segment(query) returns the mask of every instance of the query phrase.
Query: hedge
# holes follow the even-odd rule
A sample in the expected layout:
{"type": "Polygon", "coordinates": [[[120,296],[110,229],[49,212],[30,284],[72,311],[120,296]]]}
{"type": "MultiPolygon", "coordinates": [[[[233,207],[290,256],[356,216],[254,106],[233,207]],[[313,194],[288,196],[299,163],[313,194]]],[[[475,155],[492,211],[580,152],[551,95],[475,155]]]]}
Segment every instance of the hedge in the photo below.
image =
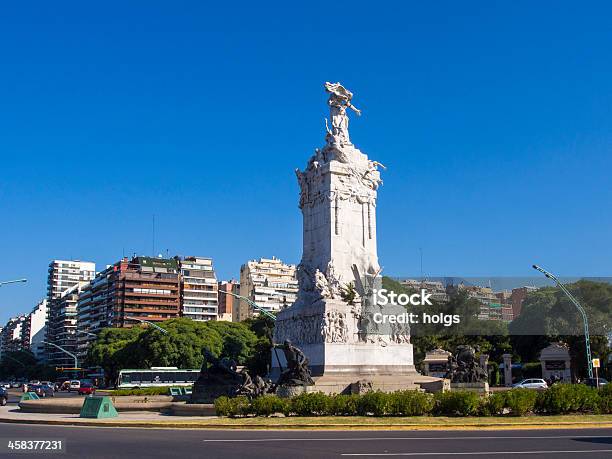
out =
{"type": "Polygon", "coordinates": [[[150,388],[136,389],[120,389],[111,391],[109,395],[114,396],[142,396],[165,395],[170,395],[170,387],[151,387],[150,388]]]}
{"type": "Polygon", "coordinates": [[[497,416],[502,415],[523,416],[533,412],[539,414],[594,413],[612,414],[612,386],[608,385],[598,390],[584,385],[557,384],[542,392],[526,389],[513,389],[508,391],[492,393],[489,397],[482,397],[473,392],[459,391],[431,394],[410,390],[387,393],[378,391],[357,395],[328,395],[321,393],[306,393],[290,398],[281,398],[272,394],[250,400],[245,397],[220,397],[215,400],[216,413],[220,416],[238,417],[251,415],[260,416],[269,416],[276,413],[299,416],[420,416],[424,415],[445,416],[497,416]]]}

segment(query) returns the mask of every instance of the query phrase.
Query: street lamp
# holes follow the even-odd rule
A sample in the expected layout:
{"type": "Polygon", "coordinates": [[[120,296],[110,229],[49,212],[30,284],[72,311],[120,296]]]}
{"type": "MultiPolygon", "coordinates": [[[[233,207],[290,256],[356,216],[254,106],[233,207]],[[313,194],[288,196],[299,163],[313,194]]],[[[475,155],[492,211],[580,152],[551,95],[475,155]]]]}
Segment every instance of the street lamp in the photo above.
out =
{"type": "Polygon", "coordinates": [[[276,322],[276,316],[254,302],[248,298],[231,292],[222,290],[218,290],[219,293],[221,293],[232,296],[245,301],[251,306],[265,316],[276,322]]]}
{"type": "Polygon", "coordinates": [[[14,280],[4,281],[0,282],[0,287],[3,285],[17,283],[23,283],[27,282],[27,279],[23,278],[24,279],[18,279],[14,280]]]}
{"type": "Polygon", "coordinates": [[[544,274],[548,278],[554,281],[557,285],[565,294],[575,306],[582,315],[584,329],[585,341],[586,355],[588,367],[588,374],[589,378],[593,378],[593,365],[590,344],[590,340],[588,320],[586,312],[584,309],[576,299],[559,280],[556,276],[537,265],[531,266],[536,270],[544,274]]]}
{"type": "Polygon", "coordinates": [[[55,344],[48,342],[44,341],[41,343],[46,344],[52,346],[56,348],[70,356],[74,359],[74,365],[75,371],[78,367],[78,360],[76,355],[68,351],[62,347],[55,344]]]}
{"type": "Polygon", "coordinates": [[[79,331],[78,333],[87,335],[97,338],[97,335],[93,333],[83,331],[79,331]]]}
{"type": "Polygon", "coordinates": [[[159,326],[152,322],[142,319],[139,318],[126,316],[124,319],[125,320],[137,321],[138,322],[147,324],[153,327],[161,332],[168,335],[168,331],[159,326]]]}

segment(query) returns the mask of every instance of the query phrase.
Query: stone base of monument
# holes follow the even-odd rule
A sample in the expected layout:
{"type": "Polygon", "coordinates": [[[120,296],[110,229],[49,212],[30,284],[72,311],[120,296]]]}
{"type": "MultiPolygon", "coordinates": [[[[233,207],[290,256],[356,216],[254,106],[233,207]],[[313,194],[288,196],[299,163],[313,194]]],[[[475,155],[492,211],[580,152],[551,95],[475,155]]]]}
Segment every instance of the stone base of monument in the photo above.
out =
{"type": "Polygon", "coordinates": [[[201,384],[195,383],[190,399],[187,403],[190,404],[205,404],[214,403],[215,399],[221,396],[226,396],[230,397],[235,396],[238,386],[236,385],[221,385],[201,384]]]}
{"type": "Polygon", "coordinates": [[[451,389],[449,381],[445,379],[423,376],[416,373],[413,375],[405,375],[401,376],[389,375],[372,375],[368,377],[360,376],[351,377],[345,376],[330,376],[314,377],[315,384],[308,386],[282,386],[277,389],[276,394],[281,397],[291,397],[305,393],[346,394],[362,394],[371,391],[394,392],[404,390],[419,390],[431,393],[447,391],[451,389]]]}
{"type": "MultiPolygon", "coordinates": [[[[277,316],[275,328],[275,342],[281,343],[285,340],[290,340],[309,358],[309,366],[315,385],[302,390],[302,392],[345,393],[362,393],[368,390],[379,390],[387,392],[422,389],[431,392],[443,391],[445,387],[443,379],[419,374],[415,369],[413,357],[413,347],[409,340],[409,336],[398,333],[395,337],[383,334],[367,336],[367,341],[356,341],[359,334],[358,319],[350,305],[338,299],[328,299],[297,307],[293,306],[280,312],[277,316]]],[[[283,353],[275,352],[273,358],[270,379],[276,381],[287,365],[283,353]]]]}
{"type": "Polygon", "coordinates": [[[482,395],[489,395],[489,386],[488,382],[477,382],[475,383],[450,383],[451,391],[465,391],[476,392],[482,395]]]}

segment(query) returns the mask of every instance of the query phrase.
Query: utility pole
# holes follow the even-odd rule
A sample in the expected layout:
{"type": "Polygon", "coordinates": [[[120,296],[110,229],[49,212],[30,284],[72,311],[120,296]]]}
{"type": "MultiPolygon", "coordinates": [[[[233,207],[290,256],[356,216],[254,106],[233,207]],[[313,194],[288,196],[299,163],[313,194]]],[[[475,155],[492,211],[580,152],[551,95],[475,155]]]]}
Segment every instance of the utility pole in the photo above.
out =
{"type": "Polygon", "coordinates": [[[588,377],[593,379],[593,365],[590,344],[590,336],[589,331],[588,318],[585,310],[576,299],[558,279],[558,278],[551,273],[545,270],[539,266],[534,264],[532,267],[543,274],[548,278],[554,281],[557,285],[565,294],[575,306],[582,315],[585,339],[586,356],[588,368],[588,377]]]}

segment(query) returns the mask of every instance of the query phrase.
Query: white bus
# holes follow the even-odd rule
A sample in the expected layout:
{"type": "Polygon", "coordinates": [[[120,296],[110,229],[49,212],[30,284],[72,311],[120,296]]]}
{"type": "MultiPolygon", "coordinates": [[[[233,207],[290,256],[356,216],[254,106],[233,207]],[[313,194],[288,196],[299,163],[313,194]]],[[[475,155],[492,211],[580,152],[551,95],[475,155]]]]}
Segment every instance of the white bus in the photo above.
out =
{"type": "Polygon", "coordinates": [[[179,369],[176,367],[152,367],[149,369],[127,369],[121,370],[119,374],[117,387],[120,389],[128,389],[154,387],[191,386],[198,378],[200,373],[200,369],[179,369]]]}

